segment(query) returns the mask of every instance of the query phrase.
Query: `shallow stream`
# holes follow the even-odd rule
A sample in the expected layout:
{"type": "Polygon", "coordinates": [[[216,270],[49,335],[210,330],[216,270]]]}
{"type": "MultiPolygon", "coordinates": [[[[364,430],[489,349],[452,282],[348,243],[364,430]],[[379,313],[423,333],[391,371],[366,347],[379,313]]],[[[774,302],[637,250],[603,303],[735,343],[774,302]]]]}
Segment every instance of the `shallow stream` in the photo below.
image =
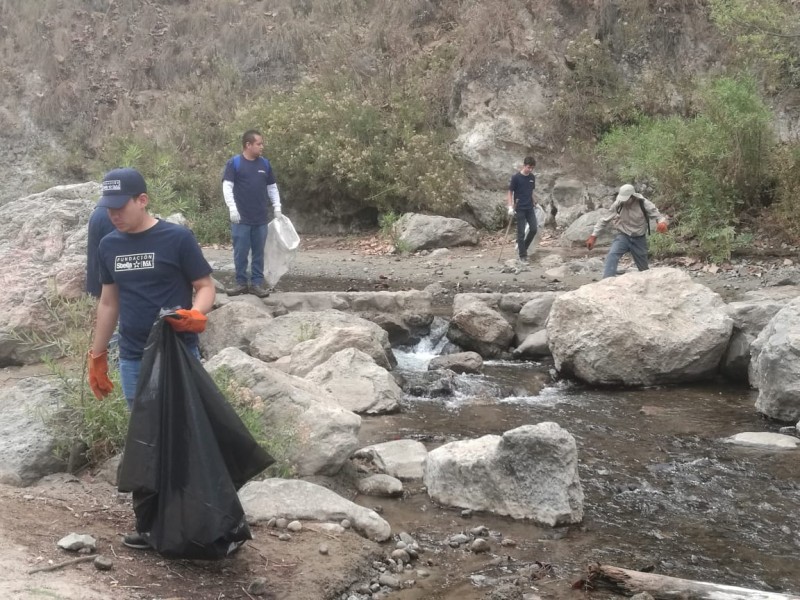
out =
{"type": "MultiPolygon", "coordinates": [[[[438,507],[429,499],[420,483],[411,485],[401,500],[358,497],[356,502],[381,509],[395,532],[406,530],[428,549],[417,565],[431,572],[413,588],[394,593],[392,599],[481,599],[501,581],[516,579],[523,568],[542,571],[524,590],[548,598],[584,597],[582,592],[570,588],[590,564],[599,563],[634,569],[653,567],[657,574],[772,591],[800,593],[800,455],[797,451],[763,451],[725,444],[722,439],[742,431],[777,431],[781,424],[763,420],[754,410],[756,392],[718,382],[702,386],[623,390],[596,390],[569,383],[550,381],[551,363],[485,362],[484,376],[457,376],[459,393],[449,398],[406,397],[401,413],[363,418],[361,441],[368,444],[403,438],[419,439],[430,449],[450,441],[501,433],[521,425],[553,420],[570,432],[577,440],[581,480],[585,495],[583,524],[552,529],[480,512],[464,519],[460,509],[438,507]],[[490,537],[491,555],[473,555],[465,546],[454,550],[446,544],[451,536],[481,525],[516,541],[516,547],[501,547],[498,537],[490,537]],[[542,379],[550,383],[538,394],[542,379]]],[[[417,347],[397,350],[399,372],[425,370],[429,359],[440,350],[435,341],[423,340],[417,347]]]]}

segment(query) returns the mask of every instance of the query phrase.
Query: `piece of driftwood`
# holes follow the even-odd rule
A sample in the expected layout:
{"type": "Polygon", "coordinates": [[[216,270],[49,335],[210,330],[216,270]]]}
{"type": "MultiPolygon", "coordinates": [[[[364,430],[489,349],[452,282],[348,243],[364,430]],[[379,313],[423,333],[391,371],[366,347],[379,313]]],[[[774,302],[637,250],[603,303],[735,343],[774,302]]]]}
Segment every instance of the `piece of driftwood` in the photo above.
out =
{"type": "Polygon", "coordinates": [[[28,571],[28,574],[32,574],[40,572],[48,572],[57,570],[62,568],[68,566],[85,562],[89,562],[95,560],[95,555],[87,555],[66,561],[43,567],[39,567],[28,571]]]}
{"type": "Polygon", "coordinates": [[[658,600],[800,600],[800,596],[789,594],[776,593],[705,582],[682,579],[658,574],[624,569],[616,566],[595,564],[589,567],[587,577],[575,583],[573,587],[581,589],[607,589],[627,595],[631,595],[642,592],[646,592],[658,600]]]}

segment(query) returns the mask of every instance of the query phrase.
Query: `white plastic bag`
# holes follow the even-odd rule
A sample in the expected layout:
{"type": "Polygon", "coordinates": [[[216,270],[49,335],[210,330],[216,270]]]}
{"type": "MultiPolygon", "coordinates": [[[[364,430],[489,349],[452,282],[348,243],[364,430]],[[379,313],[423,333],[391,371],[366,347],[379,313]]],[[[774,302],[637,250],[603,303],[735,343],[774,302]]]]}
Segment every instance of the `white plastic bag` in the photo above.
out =
{"type": "Polygon", "coordinates": [[[267,239],[265,249],[265,275],[268,286],[273,288],[279,280],[289,269],[296,256],[300,241],[299,236],[288,217],[282,215],[269,221],[267,239]]]}

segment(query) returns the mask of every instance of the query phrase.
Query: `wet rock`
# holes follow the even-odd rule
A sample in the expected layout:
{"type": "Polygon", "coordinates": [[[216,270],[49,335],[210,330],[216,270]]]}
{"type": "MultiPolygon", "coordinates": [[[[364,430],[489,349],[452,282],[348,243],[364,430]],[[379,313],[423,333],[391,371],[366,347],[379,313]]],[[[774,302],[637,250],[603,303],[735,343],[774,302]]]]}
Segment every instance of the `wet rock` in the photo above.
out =
{"type": "Polygon", "coordinates": [[[797,437],[768,432],[743,432],[725,439],[724,441],[731,444],[762,448],[765,449],[790,450],[798,448],[800,441],[797,437]]]}
{"type": "Polygon", "coordinates": [[[416,541],[411,535],[404,531],[401,531],[398,535],[401,541],[407,545],[407,546],[411,546],[416,545],[416,541]]]}
{"type": "Polygon", "coordinates": [[[456,373],[480,373],[483,365],[483,360],[479,353],[473,352],[464,352],[434,357],[430,362],[428,366],[428,370],[448,369],[456,373]]]}
{"type": "Polygon", "coordinates": [[[403,372],[400,378],[400,384],[404,392],[412,396],[430,398],[449,397],[454,395],[457,388],[456,375],[453,371],[445,370],[437,370],[435,371],[403,372]]]}
{"type": "Polygon", "coordinates": [[[410,557],[407,551],[403,549],[395,549],[391,554],[392,559],[393,559],[399,563],[405,564],[410,562],[410,557]]]}
{"type": "Polygon", "coordinates": [[[403,484],[399,479],[385,474],[377,474],[357,480],[357,490],[364,495],[392,497],[403,495],[403,484]]]}
{"type": "Polygon", "coordinates": [[[447,334],[448,338],[462,348],[476,352],[485,358],[495,358],[503,355],[508,352],[510,344],[514,336],[514,331],[506,319],[497,311],[493,310],[478,300],[459,305],[459,309],[454,308],[453,314],[447,334]]]}

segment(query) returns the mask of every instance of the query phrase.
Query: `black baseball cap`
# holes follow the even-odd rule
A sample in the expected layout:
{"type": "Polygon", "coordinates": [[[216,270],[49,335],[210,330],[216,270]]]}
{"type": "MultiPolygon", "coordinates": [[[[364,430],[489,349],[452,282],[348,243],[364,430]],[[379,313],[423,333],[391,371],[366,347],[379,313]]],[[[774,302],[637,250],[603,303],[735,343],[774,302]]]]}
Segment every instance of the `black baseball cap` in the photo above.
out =
{"type": "Polygon", "coordinates": [[[136,169],[130,168],[118,168],[110,171],[104,176],[102,184],[102,195],[96,206],[114,209],[121,209],[131,198],[147,192],[147,188],[144,178],[136,169]]]}

